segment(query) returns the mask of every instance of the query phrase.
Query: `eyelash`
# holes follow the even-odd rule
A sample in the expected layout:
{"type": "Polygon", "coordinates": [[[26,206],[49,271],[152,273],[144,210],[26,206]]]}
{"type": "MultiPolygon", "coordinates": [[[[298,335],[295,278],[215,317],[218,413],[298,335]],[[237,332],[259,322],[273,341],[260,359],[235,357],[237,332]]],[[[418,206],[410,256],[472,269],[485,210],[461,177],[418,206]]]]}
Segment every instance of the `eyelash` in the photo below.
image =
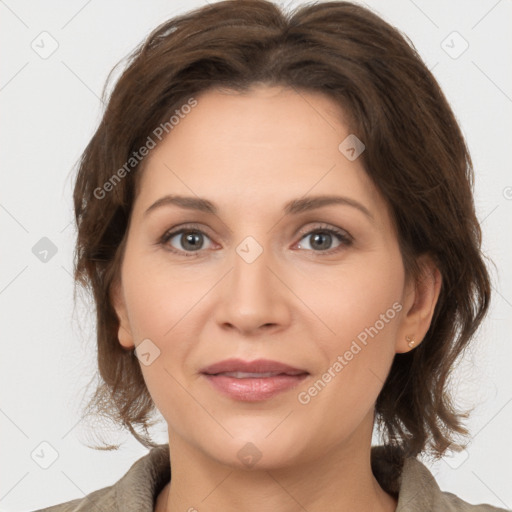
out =
{"type": "MultiPolygon", "coordinates": [[[[308,231],[300,233],[301,237],[299,241],[308,236],[318,233],[325,233],[336,236],[341,243],[339,246],[333,249],[322,251],[307,250],[316,254],[316,256],[322,256],[334,254],[346,247],[352,245],[353,241],[352,237],[346,232],[342,230],[324,225],[308,231]]],[[[186,251],[178,250],[167,244],[175,236],[184,233],[199,233],[209,238],[207,234],[202,230],[193,225],[186,225],[175,231],[167,231],[161,238],[158,243],[163,246],[166,246],[166,249],[173,253],[187,257],[198,257],[203,250],[193,251],[186,251]]]]}

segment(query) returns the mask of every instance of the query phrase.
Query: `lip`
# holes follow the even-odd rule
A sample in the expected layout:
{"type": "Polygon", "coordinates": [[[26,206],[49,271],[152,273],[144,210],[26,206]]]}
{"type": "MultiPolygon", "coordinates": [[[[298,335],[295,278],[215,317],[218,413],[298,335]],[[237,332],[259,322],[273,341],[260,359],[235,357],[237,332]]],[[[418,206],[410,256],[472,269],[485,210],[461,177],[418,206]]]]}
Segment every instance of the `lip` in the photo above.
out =
{"type": "Polygon", "coordinates": [[[259,359],[251,361],[245,361],[241,359],[227,359],[208,366],[200,370],[201,373],[210,374],[210,375],[228,372],[269,373],[270,372],[278,374],[282,373],[292,375],[307,373],[306,370],[293,367],[276,361],[265,359],[259,359]]]}
{"type": "Polygon", "coordinates": [[[228,359],[203,368],[200,372],[217,391],[233,399],[243,401],[260,401],[267,400],[278,394],[295,387],[308,376],[309,372],[276,361],[261,359],[250,361],[244,361],[240,359],[228,359]],[[256,376],[250,376],[242,378],[233,376],[236,371],[249,374],[265,374],[260,377],[256,376]]]}

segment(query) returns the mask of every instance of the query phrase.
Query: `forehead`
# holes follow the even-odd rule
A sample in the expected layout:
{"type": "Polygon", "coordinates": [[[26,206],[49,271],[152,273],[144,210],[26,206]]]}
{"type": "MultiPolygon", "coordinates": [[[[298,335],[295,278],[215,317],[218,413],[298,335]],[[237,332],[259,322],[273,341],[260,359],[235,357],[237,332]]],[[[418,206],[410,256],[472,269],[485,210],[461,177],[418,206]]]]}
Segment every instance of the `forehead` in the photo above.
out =
{"type": "Polygon", "coordinates": [[[196,97],[197,105],[179,119],[167,136],[153,149],[146,159],[140,185],[140,201],[146,205],[166,193],[205,196],[219,203],[250,203],[255,207],[268,204],[270,197],[278,204],[309,194],[342,193],[377,205],[382,199],[364,170],[361,160],[350,161],[339,151],[339,145],[351,132],[344,120],[344,112],[338,104],[324,94],[301,91],[280,87],[259,86],[243,93],[226,90],[208,90],[196,97]]]}

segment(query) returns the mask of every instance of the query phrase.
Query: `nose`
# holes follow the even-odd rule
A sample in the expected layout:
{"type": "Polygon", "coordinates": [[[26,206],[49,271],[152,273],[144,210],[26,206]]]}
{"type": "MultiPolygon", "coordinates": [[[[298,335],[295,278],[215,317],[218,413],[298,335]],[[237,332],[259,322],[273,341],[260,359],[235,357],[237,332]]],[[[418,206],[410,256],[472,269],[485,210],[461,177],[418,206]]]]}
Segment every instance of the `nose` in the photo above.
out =
{"type": "Polygon", "coordinates": [[[220,286],[216,314],[217,323],[225,330],[235,330],[244,335],[256,334],[263,331],[267,333],[271,330],[275,331],[283,329],[289,324],[291,316],[290,307],[290,301],[293,295],[286,285],[286,277],[275,260],[268,251],[264,250],[253,262],[236,252],[233,258],[233,267],[220,286]]]}

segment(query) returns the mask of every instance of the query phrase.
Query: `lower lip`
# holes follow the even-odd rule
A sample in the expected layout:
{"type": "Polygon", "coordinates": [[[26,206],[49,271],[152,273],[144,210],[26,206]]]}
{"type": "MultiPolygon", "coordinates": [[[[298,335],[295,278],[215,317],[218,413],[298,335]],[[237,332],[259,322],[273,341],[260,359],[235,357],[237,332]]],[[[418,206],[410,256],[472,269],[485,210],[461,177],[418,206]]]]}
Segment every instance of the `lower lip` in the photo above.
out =
{"type": "Polygon", "coordinates": [[[278,394],[293,388],[306,378],[308,374],[294,375],[277,375],[273,377],[257,378],[235,378],[223,375],[211,375],[203,374],[215,389],[225,395],[233,399],[243,401],[261,401],[269,399],[278,394]]]}

